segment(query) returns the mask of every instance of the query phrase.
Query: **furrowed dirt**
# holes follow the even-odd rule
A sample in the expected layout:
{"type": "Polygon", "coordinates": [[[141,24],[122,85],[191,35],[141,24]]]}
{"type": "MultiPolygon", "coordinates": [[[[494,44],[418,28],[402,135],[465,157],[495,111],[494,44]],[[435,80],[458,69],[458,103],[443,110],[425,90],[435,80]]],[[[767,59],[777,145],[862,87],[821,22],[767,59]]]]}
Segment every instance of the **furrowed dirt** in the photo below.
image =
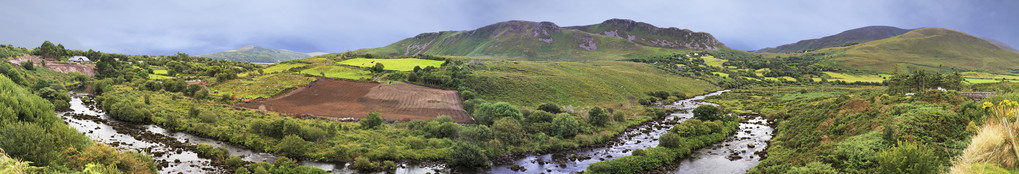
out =
{"type": "Polygon", "coordinates": [[[248,108],[257,109],[262,106],[271,111],[293,114],[304,114],[321,117],[344,118],[365,118],[369,112],[379,112],[381,116],[387,120],[407,121],[412,120],[430,120],[442,115],[450,116],[460,123],[473,123],[471,117],[462,110],[462,105],[455,90],[447,90],[437,89],[411,84],[383,84],[371,82],[361,82],[331,79],[322,79],[315,82],[309,87],[302,87],[275,98],[266,100],[257,100],[250,103],[242,103],[237,106],[248,108]]]}

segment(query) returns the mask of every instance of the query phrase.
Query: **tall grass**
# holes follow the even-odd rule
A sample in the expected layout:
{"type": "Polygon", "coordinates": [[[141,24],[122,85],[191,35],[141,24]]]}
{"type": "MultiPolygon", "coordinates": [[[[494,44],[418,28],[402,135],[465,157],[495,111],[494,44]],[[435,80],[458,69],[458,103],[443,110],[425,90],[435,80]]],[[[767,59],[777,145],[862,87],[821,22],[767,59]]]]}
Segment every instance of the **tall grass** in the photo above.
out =
{"type": "Polygon", "coordinates": [[[1016,168],[1019,161],[1019,143],[1017,137],[1019,133],[1019,119],[1016,117],[1019,110],[1019,102],[1007,100],[1003,100],[996,105],[990,102],[984,102],[983,106],[988,111],[989,117],[986,123],[971,139],[970,145],[964,150],[962,155],[954,162],[950,173],[983,173],[1001,171],[1001,168],[1016,168]]]}

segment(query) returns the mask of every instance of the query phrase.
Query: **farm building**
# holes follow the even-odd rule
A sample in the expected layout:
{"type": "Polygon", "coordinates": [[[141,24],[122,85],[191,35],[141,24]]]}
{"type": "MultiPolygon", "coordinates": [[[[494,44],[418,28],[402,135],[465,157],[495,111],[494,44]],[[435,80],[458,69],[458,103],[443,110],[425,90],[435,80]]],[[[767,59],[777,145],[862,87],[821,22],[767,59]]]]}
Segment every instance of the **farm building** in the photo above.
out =
{"type": "Polygon", "coordinates": [[[82,63],[87,63],[91,61],[86,57],[84,56],[74,56],[66,61],[69,61],[67,62],[82,63]]]}

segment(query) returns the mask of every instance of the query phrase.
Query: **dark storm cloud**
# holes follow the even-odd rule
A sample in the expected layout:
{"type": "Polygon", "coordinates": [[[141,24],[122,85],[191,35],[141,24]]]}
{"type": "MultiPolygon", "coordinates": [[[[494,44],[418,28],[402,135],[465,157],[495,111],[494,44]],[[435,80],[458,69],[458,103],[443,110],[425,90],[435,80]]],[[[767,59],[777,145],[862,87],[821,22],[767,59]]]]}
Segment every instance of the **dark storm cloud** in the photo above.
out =
{"type": "Polygon", "coordinates": [[[252,45],[306,52],[337,52],[382,46],[420,33],[453,30],[468,30],[507,20],[551,21],[563,26],[595,24],[610,18],[623,18],[650,23],[662,27],[676,27],[711,33],[732,48],[751,50],[834,34],[849,29],[872,25],[887,25],[903,28],[944,27],[998,40],[1013,45],[1019,45],[1016,16],[1017,1],[816,1],[812,0],[792,1],[512,1],[465,0],[461,1],[218,1],[135,1],[123,0],[101,1],[8,1],[0,2],[0,42],[34,48],[47,39],[73,49],[90,49],[131,54],[170,54],[178,52],[201,54],[252,45]]]}

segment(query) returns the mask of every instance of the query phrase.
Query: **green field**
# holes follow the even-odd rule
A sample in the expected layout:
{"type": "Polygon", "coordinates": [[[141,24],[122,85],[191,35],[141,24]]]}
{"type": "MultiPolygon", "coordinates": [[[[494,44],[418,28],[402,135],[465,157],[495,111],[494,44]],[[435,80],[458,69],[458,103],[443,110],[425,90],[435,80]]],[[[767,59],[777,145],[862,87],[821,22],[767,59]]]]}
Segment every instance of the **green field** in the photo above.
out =
{"type": "Polygon", "coordinates": [[[714,67],[719,67],[719,68],[723,67],[722,63],[728,62],[728,60],[721,59],[715,58],[716,57],[709,55],[705,55],[707,56],[703,56],[700,58],[704,59],[706,65],[714,67]]]}
{"type": "MultiPolygon", "coordinates": [[[[989,79],[971,78],[965,78],[966,81],[972,84],[987,83],[995,83],[1003,81],[1000,79],[989,79]]],[[[1005,80],[1010,82],[1014,82],[1017,80],[1005,80]]]]}
{"type": "Polygon", "coordinates": [[[153,69],[153,74],[162,75],[166,75],[168,74],[167,70],[163,69],[153,69]]]}
{"type": "Polygon", "coordinates": [[[342,66],[319,66],[317,67],[311,68],[303,70],[299,73],[315,76],[321,76],[323,72],[326,77],[332,78],[353,79],[358,80],[364,78],[370,78],[373,76],[367,71],[359,69],[355,69],[342,66]]]}
{"type": "Polygon", "coordinates": [[[629,62],[603,61],[589,62],[542,62],[521,61],[513,63],[507,62],[487,64],[487,68],[474,71],[476,77],[468,79],[466,86],[478,90],[485,100],[494,101],[503,101],[522,106],[535,106],[542,103],[553,102],[562,105],[589,105],[609,103],[630,103],[632,99],[647,98],[645,92],[656,91],[683,92],[688,96],[692,96],[712,91],[719,90],[719,88],[705,81],[669,74],[648,64],[629,62]]]}
{"type": "Polygon", "coordinates": [[[383,64],[386,70],[407,71],[412,71],[415,66],[420,66],[418,67],[424,68],[428,66],[439,67],[444,61],[421,59],[412,58],[396,59],[376,59],[358,58],[351,59],[338,62],[340,64],[355,66],[360,67],[371,67],[375,65],[375,63],[379,63],[383,64]]]}
{"type": "Polygon", "coordinates": [[[290,69],[299,67],[306,66],[306,64],[292,63],[288,63],[284,64],[277,64],[263,69],[263,73],[267,74],[274,73],[282,72],[290,69]]]}
{"type": "Polygon", "coordinates": [[[152,74],[148,74],[148,78],[151,79],[171,79],[174,77],[164,76],[166,75],[152,74]]]}
{"type": "Polygon", "coordinates": [[[964,77],[970,78],[987,79],[996,79],[1000,81],[1002,78],[1010,80],[1019,80],[1019,76],[1009,75],[1000,74],[996,74],[984,72],[961,72],[960,74],[964,77]]]}
{"type": "Polygon", "coordinates": [[[765,77],[766,80],[772,80],[779,81],[780,79],[784,79],[788,81],[798,81],[795,78],[787,76],[782,76],[780,77],[765,77]]]}
{"type": "Polygon", "coordinates": [[[268,98],[280,94],[288,89],[300,86],[305,85],[314,80],[314,78],[301,75],[283,73],[285,74],[275,74],[260,76],[255,78],[239,79],[230,80],[224,83],[213,86],[210,89],[219,93],[214,95],[220,95],[224,96],[237,95],[238,98],[243,97],[253,97],[251,98],[263,97],[268,98]]]}
{"type": "Polygon", "coordinates": [[[729,74],[720,72],[712,72],[712,74],[725,78],[728,78],[729,76],[729,74]]]}

